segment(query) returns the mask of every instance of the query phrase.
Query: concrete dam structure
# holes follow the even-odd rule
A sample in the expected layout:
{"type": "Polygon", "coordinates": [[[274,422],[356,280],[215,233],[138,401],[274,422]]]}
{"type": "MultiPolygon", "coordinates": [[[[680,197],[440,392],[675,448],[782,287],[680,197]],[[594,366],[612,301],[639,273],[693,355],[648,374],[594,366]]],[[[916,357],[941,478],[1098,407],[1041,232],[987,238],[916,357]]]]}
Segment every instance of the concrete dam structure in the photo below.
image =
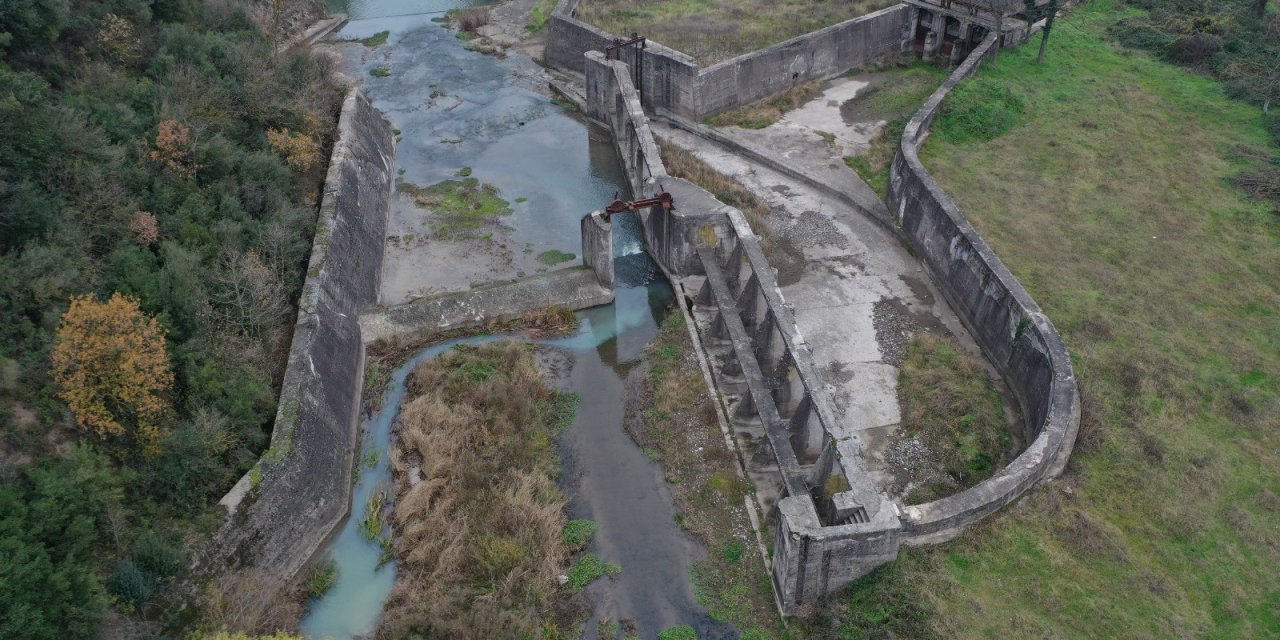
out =
{"type": "MultiPolygon", "coordinates": [[[[633,83],[638,73],[623,60],[609,60],[599,51],[582,55],[587,115],[610,129],[636,198],[668,192],[677,204],[672,212],[657,206],[641,213],[649,249],[694,312],[701,344],[713,366],[714,381],[737,428],[758,433],[772,459],[781,490],[770,516],[774,545],[771,572],[775,594],[785,614],[800,614],[828,593],[896,558],[899,545],[942,542],[1009,502],[1036,483],[1059,474],[1065,466],[1079,422],[1079,400],[1071,364],[1058,332],[919,163],[916,153],[942,100],[954,85],[972,73],[997,46],[997,34],[989,32],[911,121],[892,167],[888,216],[875,218],[921,258],[921,264],[1015,396],[1024,416],[1028,446],[1006,467],[978,485],[933,502],[906,507],[891,500],[870,477],[857,425],[839,421],[828,387],[814,364],[813,352],[829,345],[806,343],[756,236],[741,213],[697,186],[668,175],[659,157],[642,96],[633,83]]],[[[583,218],[584,235],[607,224],[598,211],[583,218]]],[[[901,6],[886,11],[915,11],[901,6]]]]}
{"type": "MultiPolygon", "coordinates": [[[[547,63],[582,75],[586,117],[606,127],[634,198],[671,194],[675,209],[656,206],[638,212],[645,246],[692,318],[725,414],[768,460],[762,467],[776,487],[765,487],[773,552],[769,567],[778,607],[787,615],[801,615],[827,594],[897,557],[900,545],[943,542],[1064,468],[1079,424],[1079,399],[1067,351],[1053,325],[929,175],[916,154],[945,95],[998,47],[1000,31],[1010,41],[1024,39],[1033,27],[1014,21],[992,24],[976,13],[965,18],[914,0],[704,69],[682,54],[659,45],[607,59],[601,51],[614,37],[572,18],[573,0],[562,0],[551,21],[547,63]],[[1013,393],[1024,417],[1028,445],[1011,464],[975,487],[927,504],[904,506],[886,494],[868,467],[866,445],[813,356],[833,345],[808,341],[757,236],[742,213],[695,184],[667,175],[646,113],[668,118],[701,118],[914,46],[923,55],[965,60],[911,120],[892,164],[887,215],[866,212],[910,250],[1013,393]]],[[[267,597],[296,577],[349,513],[366,345],[374,340],[471,326],[548,305],[585,309],[614,301],[614,222],[601,211],[585,215],[579,225],[582,266],[378,306],[389,202],[394,197],[396,138],[390,123],[358,89],[344,103],[270,448],[222,501],[230,514],[194,567],[198,574],[253,570],[274,575],[263,591],[267,597]]]]}

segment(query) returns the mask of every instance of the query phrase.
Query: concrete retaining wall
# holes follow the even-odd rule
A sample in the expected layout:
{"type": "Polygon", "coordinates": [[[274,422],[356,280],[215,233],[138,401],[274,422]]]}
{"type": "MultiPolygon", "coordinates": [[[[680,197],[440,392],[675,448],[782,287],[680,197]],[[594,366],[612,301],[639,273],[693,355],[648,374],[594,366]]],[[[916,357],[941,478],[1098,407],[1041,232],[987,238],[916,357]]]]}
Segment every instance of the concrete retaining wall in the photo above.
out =
{"type": "Polygon", "coordinates": [[[587,92],[587,114],[610,128],[630,181],[645,195],[652,195],[658,179],[675,200],[674,212],[656,208],[642,214],[648,250],[669,276],[686,286],[697,284],[694,311],[715,378],[736,420],[761,424],[784,486],[775,516],[778,520],[773,567],[773,584],[785,612],[795,613],[835,589],[896,557],[900,528],[894,508],[866,473],[856,434],[838,427],[828,392],[819,379],[809,348],[797,330],[791,309],[783,301],[776,279],[752,230],[741,213],[695,185],[666,175],[626,65],[591,51],[584,56],[587,92]],[[840,476],[846,489],[831,496],[821,495],[830,476],[840,476]]]}
{"type": "Polygon", "coordinates": [[[695,98],[693,117],[700,118],[756,101],[809,81],[826,79],[884,56],[899,52],[909,29],[909,6],[901,4],[843,22],[700,70],[693,91],[695,98]]]}
{"type": "Polygon", "coordinates": [[[931,97],[907,125],[890,173],[888,208],[910,244],[931,273],[932,278],[1017,397],[1026,420],[1030,444],[1011,464],[988,480],[958,494],[934,502],[906,507],[902,515],[903,534],[908,543],[936,542],[954,537],[966,526],[1005,505],[1035,483],[1061,472],[1071,451],[1080,416],[1078,392],[1068,354],[1060,336],[1044,313],[966,220],[956,203],[942,190],[919,160],[918,151],[945,96],[959,81],[973,74],[995,46],[995,35],[988,37],[931,97]]]}
{"type": "Polygon", "coordinates": [[[583,69],[585,76],[587,116],[605,125],[610,131],[634,198],[655,197],[662,189],[672,194],[676,203],[675,211],[668,212],[659,207],[638,213],[644,222],[645,240],[650,253],[669,275],[679,276],[703,273],[696,247],[716,238],[716,228],[727,224],[723,214],[700,206],[689,206],[701,200],[706,192],[686,181],[668,176],[626,63],[616,60],[606,60],[601,53],[593,51],[584,55],[583,69]]]}
{"type": "Polygon", "coordinates": [[[270,447],[255,467],[220,501],[230,513],[196,567],[212,573],[238,569],[261,569],[285,582],[297,573],[347,513],[365,352],[357,319],[361,311],[377,302],[388,203],[393,179],[394,137],[390,124],[357,89],[350,92],[344,102],[321,204],[309,266],[302,294],[270,447]]]}
{"type": "MultiPolygon", "coordinates": [[[[619,51],[619,59],[638,71],[632,83],[637,85],[645,108],[655,112],[663,111],[695,120],[775,94],[799,83],[828,78],[887,54],[898,52],[908,35],[910,12],[907,5],[896,6],[853,19],[705,68],[700,68],[691,56],[651,41],[641,53],[631,46],[619,51]]],[[[584,53],[603,50],[619,37],[573,17],[579,0],[560,0],[549,21],[545,60],[550,67],[575,73],[584,73],[584,53]]]]}

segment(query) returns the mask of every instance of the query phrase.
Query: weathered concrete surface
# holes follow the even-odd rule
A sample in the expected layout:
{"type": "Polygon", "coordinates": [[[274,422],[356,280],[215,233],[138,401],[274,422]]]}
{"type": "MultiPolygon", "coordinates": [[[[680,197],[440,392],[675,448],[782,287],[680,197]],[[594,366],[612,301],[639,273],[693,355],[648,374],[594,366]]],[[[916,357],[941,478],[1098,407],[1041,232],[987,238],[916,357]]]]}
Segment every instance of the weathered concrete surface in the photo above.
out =
{"type": "MultiPolygon", "coordinates": [[[[666,177],[664,187],[675,199],[673,212],[657,208],[642,213],[647,247],[681,292],[692,294],[700,342],[708,356],[717,388],[741,428],[757,428],[758,455],[771,460],[775,468],[751,476],[763,494],[771,495],[773,481],[782,486],[773,494],[794,509],[775,509],[778,518],[800,520],[780,525],[790,543],[777,547],[773,567],[775,592],[785,612],[794,612],[896,555],[899,527],[895,509],[870,478],[857,434],[839,425],[827,386],[817,371],[810,348],[799,332],[792,308],[783,301],[776,277],[757,238],[740,212],[720,202],[705,190],[681,180],[666,177]],[[837,479],[842,491],[822,491],[837,479]],[[842,554],[836,562],[829,559],[831,553],[842,554]],[[815,487],[822,502],[815,505],[815,487]]],[[[609,124],[633,183],[643,186],[666,172],[656,155],[649,124],[630,85],[632,79],[623,62],[603,60],[597,52],[585,54],[587,112],[609,124]]]]}
{"type": "MultiPolygon", "coordinates": [[[[908,6],[898,5],[853,19],[705,68],[699,68],[691,56],[651,41],[644,51],[626,48],[620,52],[620,60],[639,70],[638,86],[645,108],[655,112],[667,112],[695,120],[772,95],[800,83],[828,78],[887,54],[899,51],[908,33],[908,6]]],[[[584,54],[590,51],[604,51],[617,36],[575,18],[578,0],[560,0],[549,21],[545,61],[552,68],[576,74],[584,74],[584,54]]]]}
{"type": "MultiPolygon", "coordinates": [[[[736,150],[662,123],[653,125],[660,137],[689,151],[747,187],[770,206],[768,260],[777,271],[783,297],[794,310],[797,326],[813,349],[814,360],[825,383],[831,386],[837,427],[855,435],[864,446],[868,470],[878,486],[898,499],[910,491],[904,472],[885,459],[901,420],[897,388],[899,367],[910,335],[924,330],[952,336],[977,354],[978,348],[934,286],[924,268],[886,228],[866,212],[803,181],[781,173],[736,150]]],[[[758,440],[749,429],[739,429],[740,445],[748,451],[758,440]]],[[[773,155],[791,159],[792,147],[778,146],[773,155]]],[[[858,178],[842,164],[844,181],[858,178]]],[[[885,208],[877,201],[881,217],[885,208]]]]}
{"type": "Polygon", "coordinates": [[[417,335],[424,332],[441,331],[519,318],[529,311],[552,306],[577,310],[610,303],[614,298],[613,290],[600,285],[591,267],[581,266],[537,275],[506,283],[497,283],[460,292],[447,293],[394,306],[377,308],[359,318],[361,334],[366,344],[382,339],[403,335],[417,335]]]}
{"type": "Polygon", "coordinates": [[[931,97],[908,124],[891,169],[888,206],[916,252],[935,277],[941,291],[1013,391],[1023,410],[1031,443],[1009,466],[971,489],[938,501],[904,508],[902,522],[908,543],[934,542],[954,537],[965,527],[1013,500],[1029,487],[1061,472],[1072,449],[1080,418],[1079,396],[1070,359],[1062,339],[1048,318],[963,216],[958,207],[933,179],[918,158],[918,150],[945,96],[961,80],[973,74],[997,42],[994,35],[988,37],[931,97]]]}
{"type": "Polygon", "coordinates": [[[828,27],[700,70],[695,83],[696,108],[689,113],[676,113],[700,118],[761,99],[808,81],[826,79],[889,54],[900,52],[908,27],[909,7],[900,4],[828,27]]]}
{"type": "Polygon", "coordinates": [[[596,211],[584,216],[581,222],[583,264],[592,270],[600,286],[609,289],[613,288],[615,279],[614,264],[613,226],[607,214],[601,211],[596,211]]]}
{"type": "Polygon", "coordinates": [[[213,572],[246,568],[265,570],[285,582],[295,574],[347,513],[364,355],[357,315],[377,300],[386,210],[391,188],[394,141],[390,125],[358,90],[351,90],[344,103],[324,191],[307,276],[300,299],[298,317],[283,383],[271,446],[251,472],[221,501],[230,513],[195,567],[213,572]]]}

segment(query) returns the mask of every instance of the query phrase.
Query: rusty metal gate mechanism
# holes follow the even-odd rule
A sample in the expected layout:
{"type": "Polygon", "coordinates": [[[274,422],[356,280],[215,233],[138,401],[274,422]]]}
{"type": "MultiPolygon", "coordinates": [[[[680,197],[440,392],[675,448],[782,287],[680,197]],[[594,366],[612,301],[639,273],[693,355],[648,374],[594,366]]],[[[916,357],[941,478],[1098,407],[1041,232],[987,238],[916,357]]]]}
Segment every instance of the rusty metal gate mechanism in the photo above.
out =
{"type": "Polygon", "coordinates": [[[630,212],[655,206],[661,206],[665,211],[669,212],[675,209],[673,197],[659,185],[660,193],[654,197],[629,201],[618,200],[618,193],[614,194],[614,201],[605,208],[603,216],[606,222],[610,220],[611,216],[619,213],[630,212]]]}
{"type": "Polygon", "coordinates": [[[633,83],[638,94],[643,95],[642,69],[644,57],[643,53],[647,45],[647,39],[633,31],[629,40],[625,40],[618,38],[613,39],[613,44],[605,48],[606,59],[621,60],[620,51],[627,47],[634,47],[636,51],[635,62],[632,67],[633,83]]]}

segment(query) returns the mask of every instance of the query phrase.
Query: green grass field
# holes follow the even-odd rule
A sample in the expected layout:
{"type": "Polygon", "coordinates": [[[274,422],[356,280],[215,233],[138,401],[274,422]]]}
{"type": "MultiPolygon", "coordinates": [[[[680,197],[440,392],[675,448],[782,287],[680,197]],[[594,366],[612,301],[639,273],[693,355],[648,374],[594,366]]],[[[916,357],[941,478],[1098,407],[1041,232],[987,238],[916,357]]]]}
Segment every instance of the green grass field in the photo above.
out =
{"type": "Polygon", "coordinates": [[[1280,218],[1271,205],[1249,200],[1229,184],[1231,176],[1276,153],[1256,108],[1227,99],[1217,84],[1141,54],[1117,49],[1103,36],[1107,26],[1131,12],[1108,0],[1099,0],[1062,19],[1050,42],[1046,64],[1033,63],[1038,41],[1003,55],[958,89],[925,149],[922,160],[1063,333],[1082,388],[1086,413],[1072,463],[1063,479],[1041,487],[955,542],[935,548],[905,550],[901,574],[932,614],[928,624],[942,637],[1252,638],[1280,636],[1280,283],[1280,218]]]}

